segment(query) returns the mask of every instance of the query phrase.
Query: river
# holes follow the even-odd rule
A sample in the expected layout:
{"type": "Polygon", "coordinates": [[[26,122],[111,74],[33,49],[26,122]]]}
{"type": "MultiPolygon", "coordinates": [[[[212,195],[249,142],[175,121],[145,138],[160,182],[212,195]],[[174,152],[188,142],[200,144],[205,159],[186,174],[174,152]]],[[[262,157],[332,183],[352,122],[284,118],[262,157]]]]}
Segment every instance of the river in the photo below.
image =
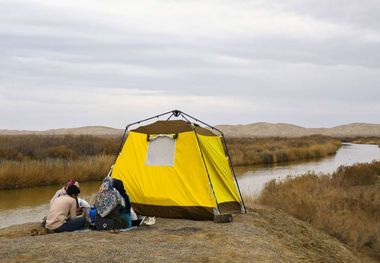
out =
{"type": "MultiPolygon", "coordinates": [[[[237,167],[235,169],[241,191],[244,196],[253,196],[259,193],[265,183],[273,179],[281,179],[285,178],[289,175],[295,176],[310,171],[314,171],[318,173],[330,173],[336,170],[339,165],[349,165],[362,162],[369,162],[375,159],[380,159],[380,148],[376,145],[368,145],[344,143],[340,148],[335,155],[316,160],[273,165],[264,165],[237,167]]],[[[39,221],[47,214],[50,199],[61,186],[45,186],[43,187],[37,187],[13,190],[4,190],[0,191],[0,229],[11,225],[39,221]]],[[[80,184],[81,190],[80,196],[90,202],[94,194],[100,186],[100,182],[88,182],[80,184]]]]}
{"type": "Polygon", "coordinates": [[[310,171],[313,171],[317,173],[333,173],[340,165],[351,165],[357,163],[365,163],[370,162],[373,160],[380,160],[380,148],[376,145],[354,144],[344,142],[335,155],[319,159],[315,159],[308,161],[300,161],[283,164],[260,165],[254,166],[247,166],[237,167],[234,169],[237,176],[241,192],[245,196],[256,196],[261,191],[265,184],[267,182],[274,179],[283,179],[290,175],[293,176],[304,174],[310,171]]]}

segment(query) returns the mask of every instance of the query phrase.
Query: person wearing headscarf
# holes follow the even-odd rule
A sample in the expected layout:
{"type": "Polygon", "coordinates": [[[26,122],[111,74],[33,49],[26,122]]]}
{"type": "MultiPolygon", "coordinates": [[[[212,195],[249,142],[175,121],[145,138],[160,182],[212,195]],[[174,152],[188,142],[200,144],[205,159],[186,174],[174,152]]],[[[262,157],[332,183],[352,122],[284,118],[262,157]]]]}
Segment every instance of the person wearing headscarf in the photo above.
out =
{"type": "Polygon", "coordinates": [[[127,227],[128,224],[125,219],[120,217],[120,207],[123,206],[125,207],[125,203],[124,199],[118,191],[112,185],[112,178],[106,177],[103,182],[96,196],[95,206],[98,216],[105,218],[109,218],[113,220],[114,224],[114,229],[111,230],[111,232],[116,231],[118,232],[118,229],[127,227]]]}
{"type": "MultiPolygon", "coordinates": [[[[74,185],[78,187],[79,189],[79,182],[75,180],[71,179],[73,180],[68,181],[62,188],[57,191],[50,201],[50,208],[54,200],[60,196],[65,195],[67,190],[70,185],[74,185]]],[[[90,205],[85,200],[80,198],[76,198],[77,210],[77,215],[81,214],[83,206],[84,207],[90,207],[90,205]]]]}
{"type": "Polygon", "coordinates": [[[58,197],[66,194],[67,189],[70,185],[74,185],[78,187],[79,189],[79,182],[75,180],[71,180],[65,184],[62,188],[56,191],[55,195],[51,198],[50,202],[50,206],[51,206],[54,200],[58,197]]]}
{"type": "Polygon", "coordinates": [[[120,206],[120,216],[125,219],[128,223],[128,226],[126,227],[130,227],[132,226],[131,211],[131,206],[130,199],[126,192],[122,181],[114,178],[112,178],[112,186],[119,192],[123,199],[125,204],[124,206],[120,206]]]}
{"type": "Polygon", "coordinates": [[[125,202],[125,206],[120,206],[120,216],[125,219],[128,223],[128,227],[134,226],[145,225],[152,225],[156,223],[155,217],[147,217],[143,216],[142,219],[138,219],[137,215],[136,214],[132,209],[130,199],[126,192],[122,181],[118,179],[112,178],[112,185],[120,194],[123,198],[125,202]]]}

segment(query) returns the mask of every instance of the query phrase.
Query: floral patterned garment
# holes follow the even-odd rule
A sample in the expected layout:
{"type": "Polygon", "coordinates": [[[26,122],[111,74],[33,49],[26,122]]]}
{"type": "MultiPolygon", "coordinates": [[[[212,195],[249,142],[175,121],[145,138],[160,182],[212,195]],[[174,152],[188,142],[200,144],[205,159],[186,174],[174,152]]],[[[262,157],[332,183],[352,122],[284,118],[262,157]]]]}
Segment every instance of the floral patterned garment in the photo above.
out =
{"type": "Polygon", "coordinates": [[[102,217],[106,216],[119,204],[123,206],[125,206],[124,201],[122,197],[118,191],[112,187],[112,181],[111,183],[112,178],[106,177],[99,190],[96,196],[95,206],[98,214],[102,217]]]}

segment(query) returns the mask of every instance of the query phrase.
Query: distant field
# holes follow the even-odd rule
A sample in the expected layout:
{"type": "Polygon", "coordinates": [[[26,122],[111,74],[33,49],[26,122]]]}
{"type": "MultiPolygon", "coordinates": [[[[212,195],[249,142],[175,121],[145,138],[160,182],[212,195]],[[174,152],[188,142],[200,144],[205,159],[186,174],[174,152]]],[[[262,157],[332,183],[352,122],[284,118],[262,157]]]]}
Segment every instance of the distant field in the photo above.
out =
{"type": "Polygon", "coordinates": [[[258,199],[259,203],[281,209],[299,219],[305,220],[317,228],[322,229],[346,243],[353,248],[380,260],[380,161],[375,161],[368,164],[358,164],[351,166],[342,166],[338,168],[336,172],[331,175],[324,175],[308,174],[278,182],[274,180],[266,184],[264,189],[258,199]]]}
{"type": "MultiPolygon", "coordinates": [[[[99,180],[107,174],[114,160],[120,146],[121,137],[69,136],[54,136],[24,135],[22,136],[0,136],[0,189],[8,189],[55,184],[61,184],[72,178],[81,181],[99,180]]],[[[340,145],[340,141],[326,136],[308,136],[310,137],[292,138],[228,138],[227,142],[233,165],[249,165],[261,163],[273,163],[323,157],[336,152],[340,145]]]]}

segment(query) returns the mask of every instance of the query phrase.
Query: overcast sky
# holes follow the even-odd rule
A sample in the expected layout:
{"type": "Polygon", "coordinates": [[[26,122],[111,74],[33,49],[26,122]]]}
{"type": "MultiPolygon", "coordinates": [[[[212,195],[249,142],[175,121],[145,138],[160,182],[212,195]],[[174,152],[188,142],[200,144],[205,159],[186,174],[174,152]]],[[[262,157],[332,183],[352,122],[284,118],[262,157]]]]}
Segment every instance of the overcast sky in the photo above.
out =
{"type": "Polygon", "coordinates": [[[105,1],[75,0],[56,1],[46,0],[0,0],[0,129],[16,129],[39,130],[97,125],[123,128],[128,123],[176,108],[212,124],[245,124],[257,122],[290,123],[307,127],[328,127],[355,122],[380,123],[380,1],[334,0],[264,0],[204,1],[172,0],[105,1]]]}

